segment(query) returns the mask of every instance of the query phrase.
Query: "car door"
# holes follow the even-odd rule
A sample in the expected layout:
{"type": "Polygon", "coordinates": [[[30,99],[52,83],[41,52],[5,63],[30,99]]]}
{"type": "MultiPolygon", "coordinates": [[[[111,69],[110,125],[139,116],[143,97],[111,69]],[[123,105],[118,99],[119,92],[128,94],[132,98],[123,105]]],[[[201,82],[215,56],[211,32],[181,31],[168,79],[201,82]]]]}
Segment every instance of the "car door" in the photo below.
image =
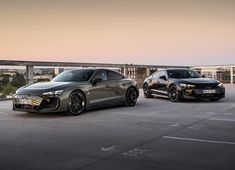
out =
{"type": "Polygon", "coordinates": [[[160,71],[157,71],[157,72],[153,74],[150,78],[149,80],[148,78],[148,85],[152,93],[157,94],[158,93],[159,85],[159,81],[160,71]]]}
{"type": "Polygon", "coordinates": [[[168,78],[168,74],[167,76],[166,70],[165,72],[164,70],[160,72],[159,81],[158,87],[159,93],[161,93],[163,95],[167,95],[168,88],[167,88],[169,83],[168,78]]]}
{"type": "Polygon", "coordinates": [[[107,77],[107,73],[106,70],[98,70],[92,78],[92,80],[94,80],[98,78],[102,80],[94,84],[92,84],[92,86],[89,91],[89,104],[92,105],[98,105],[103,104],[108,101],[111,96],[112,98],[113,93],[110,89],[109,84],[107,77]]]}
{"type": "Polygon", "coordinates": [[[125,77],[120,74],[116,72],[111,70],[107,70],[107,72],[108,85],[110,92],[111,96],[110,98],[110,102],[116,102],[121,101],[125,91],[123,89],[125,88],[122,88],[128,84],[125,84],[127,83],[120,81],[125,77]]]}

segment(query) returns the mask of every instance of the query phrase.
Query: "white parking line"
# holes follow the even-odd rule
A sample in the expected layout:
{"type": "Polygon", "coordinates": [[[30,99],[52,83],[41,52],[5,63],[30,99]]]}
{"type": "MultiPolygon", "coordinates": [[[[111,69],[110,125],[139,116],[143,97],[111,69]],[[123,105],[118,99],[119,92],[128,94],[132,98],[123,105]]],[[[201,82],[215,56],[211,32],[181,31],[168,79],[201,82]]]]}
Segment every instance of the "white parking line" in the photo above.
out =
{"type": "Polygon", "coordinates": [[[227,115],[228,116],[233,115],[233,113],[223,113],[223,115],[227,115]]]}
{"type": "Polygon", "coordinates": [[[197,130],[203,127],[203,125],[197,124],[187,127],[190,129],[194,129],[197,130]]]}
{"type": "Polygon", "coordinates": [[[176,127],[180,125],[176,123],[177,124],[171,124],[168,126],[172,127],[176,127]]]}
{"type": "Polygon", "coordinates": [[[177,137],[171,136],[163,136],[163,138],[168,139],[177,140],[192,141],[200,142],[211,143],[220,144],[235,145],[235,142],[231,142],[221,141],[207,140],[200,139],[188,138],[177,137]]]}
{"type": "Polygon", "coordinates": [[[234,122],[235,120],[235,119],[230,119],[216,118],[211,118],[208,120],[221,121],[227,121],[234,122]]]}
{"type": "Polygon", "coordinates": [[[213,115],[217,114],[218,113],[212,112],[206,112],[206,114],[213,115]]]}

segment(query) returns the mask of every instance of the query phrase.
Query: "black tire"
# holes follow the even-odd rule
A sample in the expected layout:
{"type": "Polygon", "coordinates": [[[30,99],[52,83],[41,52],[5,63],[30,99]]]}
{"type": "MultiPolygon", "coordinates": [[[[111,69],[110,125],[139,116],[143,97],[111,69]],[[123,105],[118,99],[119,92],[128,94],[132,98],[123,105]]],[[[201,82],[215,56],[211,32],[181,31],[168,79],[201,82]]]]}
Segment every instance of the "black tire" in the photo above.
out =
{"type": "Polygon", "coordinates": [[[179,96],[179,92],[176,86],[176,84],[175,86],[174,84],[170,86],[168,91],[168,95],[169,99],[173,102],[179,102],[180,101],[179,96]]]}
{"type": "Polygon", "coordinates": [[[134,87],[130,87],[130,89],[129,87],[126,93],[126,102],[125,100],[126,106],[130,107],[135,106],[137,101],[138,95],[138,94],[135,88],[134,87]]]}
{"type": "Polygon", "coordinates": [[[78,115],[85,111],[86,107],[86,99],[84,94],[80,91],[73,91],[70,95],[68,100],[67,109],[67,114],[70,115],[78,115]]]}
{"type": "Polygon", "coordinates": [[[145,83],[143,86],[143,91],[145,99],[146,98],[152,98],[153,96],[151,94],[148,84],[145,83]]]}
{"type": "Polygon", "coordinates": [[[12,106],[13,111],[15,111],[15,104],[13,104],[13,108],[12,106]]]}

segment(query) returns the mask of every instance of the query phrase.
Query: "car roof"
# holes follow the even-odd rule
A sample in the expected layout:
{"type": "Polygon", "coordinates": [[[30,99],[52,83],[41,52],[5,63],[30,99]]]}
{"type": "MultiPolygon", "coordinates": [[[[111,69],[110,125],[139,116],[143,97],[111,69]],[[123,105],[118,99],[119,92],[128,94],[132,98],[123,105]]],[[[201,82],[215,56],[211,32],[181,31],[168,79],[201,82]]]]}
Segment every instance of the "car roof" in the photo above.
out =
{"type": "Polygon", "coordinates": [[[188,68],[163,68],[165,69],[160,69],[157,71],[161,71],[174,70],[192,70],[188,68]]]}
{"type": "Polygon", "coordinates": [[[67,69],[64,71],[75,70],[95,70],[93,71],[100,70],[108,70],[115,71],[115,70],[104,68],[73,68],[71,69],[67,69]]]}

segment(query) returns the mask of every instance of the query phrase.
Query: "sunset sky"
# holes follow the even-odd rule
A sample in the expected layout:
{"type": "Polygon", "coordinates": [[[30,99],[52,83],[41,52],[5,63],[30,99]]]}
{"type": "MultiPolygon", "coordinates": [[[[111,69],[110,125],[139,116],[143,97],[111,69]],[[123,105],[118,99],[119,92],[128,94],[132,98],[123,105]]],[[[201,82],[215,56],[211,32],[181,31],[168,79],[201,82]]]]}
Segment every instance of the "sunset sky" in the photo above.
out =
{"type": "Polygon", "coordinates": [[[55,61],[115,63],[186,65],[225,64],[235,64],[235,0],[128,0],[0,0],[0,60],[12,59],[23,60],[32,60],[55,61]]]}

